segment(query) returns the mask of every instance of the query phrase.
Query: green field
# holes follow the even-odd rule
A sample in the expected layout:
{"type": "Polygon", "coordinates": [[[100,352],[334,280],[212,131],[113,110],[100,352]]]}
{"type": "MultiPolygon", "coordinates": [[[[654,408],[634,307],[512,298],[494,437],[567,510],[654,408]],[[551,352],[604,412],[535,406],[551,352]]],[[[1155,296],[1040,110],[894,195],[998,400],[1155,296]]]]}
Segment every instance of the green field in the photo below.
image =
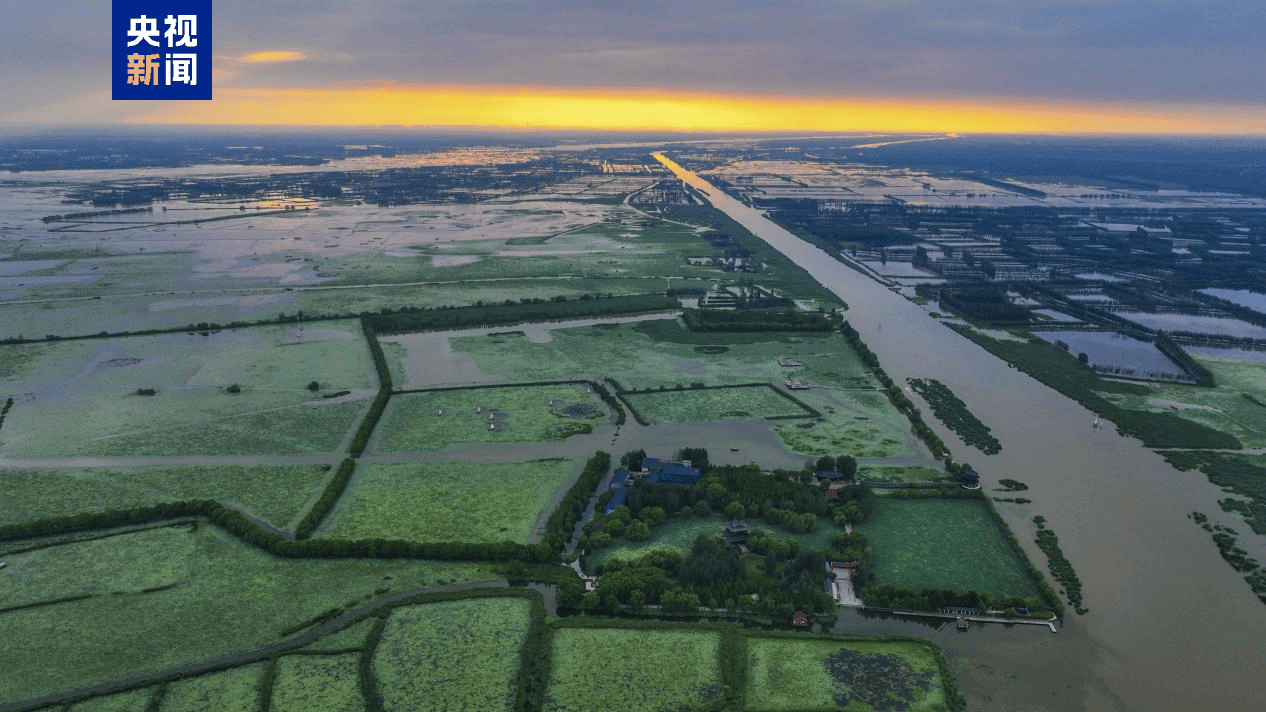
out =
{"type": "Polygon", "coordinates": [[[160,707],[160,712],[257,712],[259,705],[259,682],[266,668],[265,662],[228,669],[221,672],[204,674],[197,677],[177,681],[169,684],[160,707]]]}
{"type": "MultiPolygon", "coordinates": [[[[0,648],[0,701],[16,701],[262,646],[280,639],[282,631],[298,626],[324,612],[392,592],[445,583],[499,579],[488,567],[474,564],[407,561],[278,559],[245,545],[214,527],[203,525],[194,530],[167,528],[102,539],[96,554],[111,562],[127,558],[126,564],[106,569],[98,567],[57,568],[38,577],[14,578],[5,595],[29,601],[39,596],[63,597],[62,591],[100,591],[89,598],[0,613],[6,644],[0,648]],[[133,589],[143,580],[168,580],[185,572],[178,585],[148,592],[106,593],[133,589]],[[187,544],[172,540],[176,535],[188,538],[187,544]]],[[[23,568],[51,569],[54,562],[83,561],[51,547],[24,554],[23,568]]]]}
{"type": "Polygon", "coordinates": [[[748,672],[747,709],[756,712],[831,710],[884,710],[892,712],[928,712],[948,710],[935,658],[928,646],[911,642],[880,643],[777,639],[750,637],[747,642],[750,665],[748,672]]]}
{"type": "Polygon", "coordinates": [[[0,435],[0,452],[11,457],[45,457],[79,455],[249,454],[335,451],[356,422],[376,384],[370,356],[357,322],[340,320],[306,328],[270,326],[200,334],[173,334],[0,346],[0,361],[6,364],[0,377],[8,394],[17,396],[0,435]],[[352,390],[347,399],[325,399],[305,387],[315,379],[325,392],[352,390]],[[138,395],[138,389],[155,389],[156,395],[138,395]],[[235,383],[241,392],[227,391],[235,383]]]}
{"type": "Polygon", "coordinates": [[[139,468],[41,469],[8,469],[4,471],[6,506],[0,510],[0,526],[48,517],[64,517],[81,513],[123,509],[169,502],[203,499],[213,499],[234,505],[280,528],[286,529],[305,512],[312,499],[320,495],[330,475],[328,466],[320,465],[207,465],[203,466],[168,466],[139,468]]]}
{"type": "Polygon", "coordinates": [[[525,640],[529,623],[529,606],[525,600],[516,598],[482,598],[414,606],[395,610],[391,613],[379,644],[373,656],[373,664],[386,710],[412,710],[416,709],[486,711],[512,710],[519,667],[519,650],[525,640]]]}
{"type": "Polygon", "coordinates": [[[877,581],[915,590],[932,588],[974,591],[999,595],[1031,596],[1039,594],[1021,562],[988,511],[986,502],[968,499],[934,498],[899,499],[890,497],[876,497],[873,512],[859,528],[875,551],[874,565],[877,581]]]}
{"type": "MultiPolygon", "coordinates": [[[[775,431],[791,451],[814,456],[846,452],[865,457],[913,456],[918,452],[907,421],[877,390],[878,383],[838,333],[699,333],[687,331],[676,318],[551,329],[548,342],[530,339],[526,334],[493,330],[487,335],[456,336],[448,339],[454,353],[467,356],[481,374],[496,374],[507,381],[560,380],[574,378],[614,378],[621,387],[634,390],[768,383],[780,386],[787,380],[805,380],[824,388],[794,391],[794,396],[822,414],[819,419],[777,421],[775,431]],[[803,366],[782,367],[779,358],[798,358],[803,366]]],[[[639,412],[646,405],[644,416],[676,421],[738,417],[742,411],[758,417],[802,412],[792,402],[769,400],[755,389],[627,395],[639,412]]]]}
{"type": "Polygon", "coordinates": [[[339,505],[322,528],[322,536],[345,539],[377,538],[427,542],[451,541],[528,543],[535,521],[549,505],[555,493],[568,484],[579,468],[576,460],[554,459],[517,463],[467,463],[371,464],[360,467],[339,505]]]}
{"type": "Polygon", "coordinates": [[[194,545],[188,526],[157,528],[141,532],[118,535],[8,555],[4,580],[7,594],[0,605],[7,608],[72,597],[139,593],[147,589],[172,586],[185,582],[191,574],[189,565],[194,545]]]}
{"type": "Polygon", "coordinates": [[[564,439],[572,435],[590,432],[594,426],[605,422],[608,410],[598,397],[579,385],[483,388],[399,394],[392,397],[375,432],[369,450],[379,452],[399,452],[441,450],[454,444],[471,443],[536,442],[564,439]]]}
{"type": "Polygon", "coordinates": [[[359,685],[359,654],[345,654],[334,656],[293,655],[280,658],[277,662],[276,677],[272,693],[270,711],[275,712],[361,712],[364,708],[364,702],[359,685]]]}
{"type": "Polygon", "coordinates": [[[1206,388],[1189,385],[1158,383],[1146,383],[1146,392],[1138,395],[1125,394],[1109,396],[1110,400],[1129,409],[1154,413],[1167,412],[1234,436],[1247,448],[1266,448],[1266,362],[1247,360],[1230,360],[1201,357],[1197,360],[1212,373],[1217,384],[1216,388],[1206,388]]]}
{"type": "Polygon", "coordinates": [[[624,393],[620,396],[650,422],[671,422],[710,421],[736,419],[755,419],[788,416],[813,416],[810,412],[772,388],[764,386],[734,387],[681,390],[657,392],[624,393]]]}
{"type": "Polygon", "coordinates": [[[681,711],[702,709],[708,700],[720,693],[720,674],[718,663],[719,634],[700,631],[563,628],[554,633],[551,677],[544,709],[553,712],[588,712],[592,710],[621,710],[625,712],[659,712],[663,710],[681,711]]]}

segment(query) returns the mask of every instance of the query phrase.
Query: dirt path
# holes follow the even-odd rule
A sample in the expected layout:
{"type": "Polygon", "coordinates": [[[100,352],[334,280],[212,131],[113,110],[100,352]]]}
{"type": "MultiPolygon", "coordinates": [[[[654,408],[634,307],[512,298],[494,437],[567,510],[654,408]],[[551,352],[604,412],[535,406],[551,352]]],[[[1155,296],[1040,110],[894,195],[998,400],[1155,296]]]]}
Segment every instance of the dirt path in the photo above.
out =
{"type": "Polygon", "coordinates": [[[323,636],[337,631],[392,603],[423,593],[495,587],[508,588],[508,582],[501,580],[493,582],[476,582],[414,588],[385,596],[357,607],[331,620],[291,637],[257,649],[224,655],[204,661],[131,676],[17,702],[0,703],[0,712],[24,712],[47,706],[61,704],[78,697],[104,695],[145,686],[179,677],[190,677],[218,669],[252,663],[304,646],[323,636]]]}

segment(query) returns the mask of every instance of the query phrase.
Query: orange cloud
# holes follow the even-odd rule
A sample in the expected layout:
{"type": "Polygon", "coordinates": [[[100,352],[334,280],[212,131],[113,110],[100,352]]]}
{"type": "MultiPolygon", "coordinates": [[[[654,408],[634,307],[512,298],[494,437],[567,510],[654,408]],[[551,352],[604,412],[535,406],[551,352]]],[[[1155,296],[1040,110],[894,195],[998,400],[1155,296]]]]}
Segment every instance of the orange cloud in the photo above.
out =
{"type": "Polygon", "coordinates": [[[714,131],[856,131],[860,130],[997,133],[1128,133],[1261,134],[1266,126],[1266,106],[1129,104],[1105,105],[1049,101],[866,98],[760,97],[655,91],[569,90],[541,87],[381,85],[351,88],[276,89],[216,87],[213,102],[165,104],[143,118],[144,122],[231,125],[328,125],[471,126],[478,127],[714,131]]]}
{"type": "Polygon", "coordinates": [[[279,50],[268,50],[247,54],[240,57],[241,61],[248,63],[273,63],[299,61],[309,59],[305,53],[297,51],[279,50]]]}

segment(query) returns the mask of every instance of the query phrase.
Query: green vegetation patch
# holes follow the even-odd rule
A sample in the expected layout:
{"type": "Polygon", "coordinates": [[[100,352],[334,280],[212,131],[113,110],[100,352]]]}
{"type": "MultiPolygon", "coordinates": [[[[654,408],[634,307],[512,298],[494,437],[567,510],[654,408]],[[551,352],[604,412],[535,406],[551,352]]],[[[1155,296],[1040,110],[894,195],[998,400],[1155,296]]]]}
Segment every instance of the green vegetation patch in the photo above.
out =
{"type": "MultiPolygon", "coordinates": [[[[276,558],[247,545],[210,525],[183,532],[192,544],[171,542],[170,533],[180,529],[153,529],[135,535],[141,542],[113,536],[102,540],[134,553],[143,546],[139,568],[134,560],[111,574],[128,578],[139,576],[137,569],[163,571],[183,566],[190,574],[177,586],[138,593],[120,593],[0,613],[7,641],[0,648],[0,701],[17,701],[155,670],[161,670],[267,645],[285,637],[282,631],[302,629],[305,623],[332,609],[343,609],[387,594],[419,587],[500,578],[487,566],[465,563],[355,559],[341,560],[276,558]]],[[[81,570],[57,569],[67,588],[83,587],[81,570]]],[[[9,575],[12,564],[0,573],[9,575]]]]}
{"type": "Polygon", "coordinates": [[[877,581],[912,590],[937,589],[972,591],[997,595],[1029,596],[1039,594],[1026,571],[1025,564],[1012,550],[1005,536],[987,509],[988,504],[977,499],[876,497],[872,514],[859,528],[867,537],[875,552],[874,566],[877,581]]]}
{"type": "Polygon", "coordinates": [[[768,385],[745,385],[723,388],[704,388],[651,392],[625,393],[620,395],[641,414],[652,421],[685,422],[736,419],[810,417],[814,414],[768,385]]]}
{"type": "Polygon", "coordinates": [[[990,428],[977,418],[967,407],[946,385],[935,379],[907,379],[911,386],[931,407],[935,416],[958,435],[966,444],[980,450],[989,456],[1001,452],[1001,443],[993,435],[990,428]]]}
{"type": "Polygon", "coordinates": [[[677,630],[640,630],[605,628],[561,628],[554,633],[553,666],[544,709],[554,712],[587,712],[593,710],[623,710],[629,712],[650,712],[700,710],[721,691],[718,660],[720,634],[712,632],[677,630]]]}
{"type": "Polygon", "coordinates": [[[75,704],[70,707],[68,712],[144,712],[147,708],[154,693],[154,688],[151,687],[91,698],[75,704]]]}
{"type": "Polygon", "coordinates": [[[276,678],[273,689],[270,708],[271,712],[361,712],[364,708],[364,701],[359,685],[359,653],[334,656],[295,655],[280,658],[277,662],[276,678]]]}
{"type": "Polygon", "coordinates": [[[347,493],[324,527],[324,537],[348,539],[374,538],[429,542],[454,541],[528,543],[535,522],[554,496],[575,475],[579,465],[576,460],[552,459],[517,463],[467,463],[371,464],[360,467],[347,493]]]}
{"type": "MultiPolygon", "coordinates": [[[[639,543],[621,539],[611,546],[595,552],[589,559],[589,567],[594,568],[609,559],[624,561],[636,560],[656,550],[671,550],[686,554],[690,552],[697,537],[703,535],[710,536],[722,534],[725,518],[718,513],[703,517],[687,514],[674,516],[663,523],[652,528],[652,538],[648,541],[639,543]]],[[[771,526],[763,527],[779,538],[796,539],[804,549],[828,549],[835,535],[844,531],[826,518],[819,518],[817,528],[811,532],[794,532],[771,526]]],[[[762,528],[760,518],[749,518],[747,522],[755,528],[762,528]]]]}
{"type": "Polygon", "coordinates": [[[1198,362],[1213,374],[1217,386],[1213,388],[1171,383],[1147,383],[1147,393],[1133,395],[1127,394],[1112,396],[1113,402],[1125,408],[1150,413],[1162,413],[1234,436],[1246,447],[1266,447],[1266,362],[1247,360],[1226,360],[1201,357],[1198,362]]]}
{"type": "Polygon", "coordinates": [[[328,467],[321,465],[201,465],[133,468],[48,469],[7,469],[4,474],[7,505],[0,512],[0,526],[37,519],[130,508],[177,501],[212,499],[234,505],[280,528],[285,528],[304,511],[310,500],[320,492],[329,476],[328,467]]]}
{"type": "Polygon", "coordinates": [[[0,607],[7,608],[79,596],[137,593],[150,589],[173,586],[185,580],[190,574],[189,560],[195,543],[186,527],[163,527],[142,532],[119,535],[40,549],[6,556],[7,566],[4,572],[5,595],[0,607]]]}
{"type": "Polygon", "coordinates": [[[217,332],[77,340],[47,345],[0,345],[0,361],[7,361],[15,351],[38,348],[38,358],[22,359],[5,388],[23,395],[7,415],[0,443],[4,453],[18,458],[82,455],[250,454],[335,451],[360,414],[376,378],[360,327],[355,321],[332,321],[302,329],[285,325],[256,327],[217,332]],[[352,390],[347,399],[326,399],[306,388],[314,379],[327,391],[352,390]]]}
{"type": "Polygon", "coordinates": [[[204,674],[194,678],[179,680],[168,685],[159,712],[257,712],[259,705],[259,684],[266,668],[265,662],[228,669],[221,672],[204,674]]]}
{"type": "Polygon", "coordinates": [[[484,598],[429,604],[397,609],[391,613],[373,658],[373,668],[378,681],[385,708],[389,710],[409,710],[418,709],[483,711],[508,710],[513,707],[519,664],[519,651],[526,638],[529,625],[529,603],[519,598],[484,598]]]}
{"type": "Polygon", "coordinates": [[[598,397],[581,385],[460,389],[401,394],[393,396],[376,431],[371,449],[380,452],[394,452],[440,450],[457,443],[546,442],[590,432],[595,425],[605,421],[608,410],[598,397]]]}
{"type": "Polygon", "coordinates": [[[1228,498],[1220,502],[1224,510],[1231,511],[1242,517],[1255,533],[1266,536],[1266,456],[1205,452],[1172,451],[1162,453],[1166,460],[1180,470],[1198,469],[1206,474],[1212,483],[1247,500],[1228,498]]]}
{"type": "Polygon", "coordinates": [[[844,642],[828,640],[795,640],[752,637],[747,640],[750,667],[748,673],[748,709],[773,712],[779,710],[878,710],[894,712],[948,710],[935,657],[928,646],[912,642],[844,642]]]}

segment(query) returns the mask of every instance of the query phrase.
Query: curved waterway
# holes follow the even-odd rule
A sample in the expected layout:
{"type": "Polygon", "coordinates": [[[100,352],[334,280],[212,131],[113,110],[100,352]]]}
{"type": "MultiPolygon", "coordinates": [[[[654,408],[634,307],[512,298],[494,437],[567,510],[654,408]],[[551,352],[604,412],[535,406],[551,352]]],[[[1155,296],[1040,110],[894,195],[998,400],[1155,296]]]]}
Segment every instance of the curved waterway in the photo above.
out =
{"type": "MultiPolygon", "coordinates": [[[[841,612],[840,630],[901,631],[934,639],[948,649],[972,710],[1259,710],[1266,702],[1266,677],[1260,670],[1266,655],[1266,610],[1241,578],[1219,556],[1209,536],[1186,517],[1193,510],[1216,514],[1220,492],[1197,473],[1179,473],[1134,439],[1118,436],[1112,428],[1092,429],[1093,413],[1009,366],[930,317],[927,312],[785,230],[661,154],[654,154],[670,171],[705,194],[709,202],[787,256],[849,304],[848,318],[896,381],[929,376],[943,381],[991,428],[1004,446],[1000,454],[986,457],[934,423],[959,460],[974,464],[987,485],[1005,476],[1028,483],[1031,505],[1000,505],[1002,514],[1040,568],[1046,560],[1034,544],[1033,515],[1044,515],[1081,579],[1088,614],[1079,616],[1070,611],[1058,635],[1036,628],[991,626],[966,633],[935,631],[921,625],[863,619],[850,612],[841,612]]],[[[1254,537],[1244,546],[1259,550],[1261,543],[1254,537]]]]}

